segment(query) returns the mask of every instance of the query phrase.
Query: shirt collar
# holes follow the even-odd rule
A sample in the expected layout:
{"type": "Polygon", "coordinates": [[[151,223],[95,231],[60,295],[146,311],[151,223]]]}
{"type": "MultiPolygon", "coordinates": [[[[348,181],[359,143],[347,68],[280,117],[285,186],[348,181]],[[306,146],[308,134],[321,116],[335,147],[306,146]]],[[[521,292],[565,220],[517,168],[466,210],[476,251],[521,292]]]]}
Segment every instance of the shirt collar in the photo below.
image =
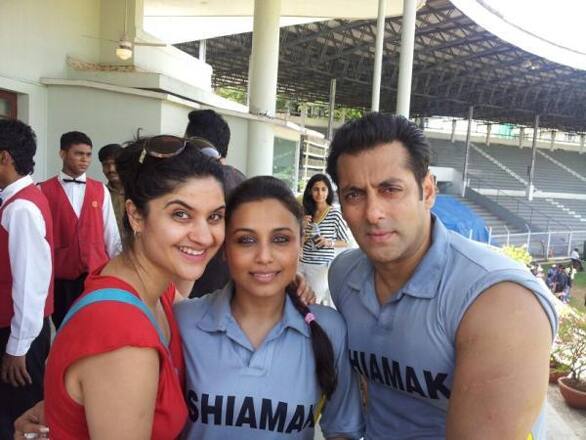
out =
{"type": "Polygon", "coordinates": [[[418,265],[414,273],[401,290],[408,295],[421,298],[433,298],[437,293],[439,285],[447,260],[447,249],[449,245],[449,235],[448,231],[441,221],[432,213],[432,234],[430,247],[418,265]]]}
{"type": "Polygon", "coordinates": [[[0,196],[2,199],[2,204],[4,204],[13,196],[18,192],[29,185],[33,184],[32,178],[29,174],[18,179],[9,185],[4,188],[4,190],[0,191],[0,196]]]}
{"type": "MultiPolygon", "coordinates": [[[[230,304],[234,287],[231,280],[223,289],[216,294],[208,311],[200,321],[197,326],[204,331],[209,332],[225,332],[229,331],[230,327],[237,324],[235,318],[233,317],[230,304]]],[[[309,326],[305,323],[304,319],[295,307],[291,300],[287,295],[285,303],[283,318],[267,336],[267,340],[278,336],[285,328],[292,328],[307,337],[311,337],[309,326]]]]}
{"type": "Polygon", "coordinates": [[[61,182],[63,182],[63,179],[74,179],[78,181],[86,182],[87,176],[86,178],[86,173],[83,173],[83,174],[79,176],[74,178],[74,177],[68,175],[62,171],[60,171],[58,177],[61,182]]]}
{"type": "Polygon", "coordinates": [[[198,327],[207,332],[226,331],[228,322],[234,319],[231,312],[230,303],[233,293],[233,285],[230,281],[222,290],[218,291],[216,295],[213,299],[207,312],[199,322],[198,327]]]}
{"type": "MultiPolygon", "coordinates": [[[[446,262],[446,251],[449,244],[449,233],[441,221],[432,213],[432,230],[431,245],[411,277],[405,284],[397,295],[398,298],[401,294],[407,294],[411,296],[422,298],[432,298],[436,295],[440,281],[446,262]]],[[[373,278],[374,268],[366,255],[362,253],[360,260],[348,279],[347,284],[355,290],[360,291],[374,287],[373,278]]]]}

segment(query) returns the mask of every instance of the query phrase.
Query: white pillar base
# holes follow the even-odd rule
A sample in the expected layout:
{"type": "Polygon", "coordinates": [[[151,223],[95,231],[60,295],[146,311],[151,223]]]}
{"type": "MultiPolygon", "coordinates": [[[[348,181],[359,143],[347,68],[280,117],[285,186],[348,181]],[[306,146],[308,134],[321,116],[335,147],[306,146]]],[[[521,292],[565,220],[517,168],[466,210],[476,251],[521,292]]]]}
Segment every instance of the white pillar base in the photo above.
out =
{"type": "Polygon", "coordinates": [[[246,173],[247,177],[251,177],[261,175],[273,175],[274,139],[274,130],[271,124],[264,122],[250,120],[248,123],[248,145],[247,166],[246,173]]]}

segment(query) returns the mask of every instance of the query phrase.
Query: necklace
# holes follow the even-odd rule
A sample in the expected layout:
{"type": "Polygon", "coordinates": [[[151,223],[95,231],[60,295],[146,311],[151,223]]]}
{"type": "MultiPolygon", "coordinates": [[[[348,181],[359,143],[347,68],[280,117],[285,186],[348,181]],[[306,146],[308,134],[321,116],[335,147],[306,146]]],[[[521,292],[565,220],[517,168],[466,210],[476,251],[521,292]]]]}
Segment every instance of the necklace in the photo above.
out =
{"type": "Polygon", "coordinates": [[[321,223],[327,215],[329,211],[331,208],[330,206],[326,206],[328,207],[320,213],[319,214],[316,210],[316,213],[314,222],[317,223],[321,223]]]}

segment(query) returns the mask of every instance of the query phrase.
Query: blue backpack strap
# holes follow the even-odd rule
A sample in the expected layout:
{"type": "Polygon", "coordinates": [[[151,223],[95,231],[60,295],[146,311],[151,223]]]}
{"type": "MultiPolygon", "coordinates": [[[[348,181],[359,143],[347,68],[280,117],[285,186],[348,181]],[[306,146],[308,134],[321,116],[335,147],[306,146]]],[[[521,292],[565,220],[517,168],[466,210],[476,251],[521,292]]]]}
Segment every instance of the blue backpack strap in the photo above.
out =
{"type": "Polygon", "coordinates": [[[145,314],[157,332],[161,341],[164,346],[168,347],[168,343],[155,318],[151,311],[141,299],[129,292],[121,289],[108,288],[94,291],[84,296],[72,306],[66,315],[58,331],[60,331],[74,315],[82,309],[94,303],[108,301],[115,301],[131,305],[135,307],[145,314]]]}

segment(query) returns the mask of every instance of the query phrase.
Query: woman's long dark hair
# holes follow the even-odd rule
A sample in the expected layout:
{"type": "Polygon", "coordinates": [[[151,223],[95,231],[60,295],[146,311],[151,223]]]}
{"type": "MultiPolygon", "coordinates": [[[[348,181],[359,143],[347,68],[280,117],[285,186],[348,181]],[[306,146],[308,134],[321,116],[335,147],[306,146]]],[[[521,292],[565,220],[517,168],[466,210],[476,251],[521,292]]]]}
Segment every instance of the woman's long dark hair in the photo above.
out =
{"type": "MultiPolygon", "coordinates": [[[[279,201],[296,219],[299,225],[300,235],[302,231],[302,223],[303,213],[301,207],[295,198],[291,190],[280,180],[271,176],[258,176],[245,181],[235,188],[228,199],[226,211],[226,226],[229,224],[236,209],[243,204],[258,201],[270,199],[279,201]]],[[[316,320],[311,320],[309,324],[318,382],[324,395],[329,399],[335,390],[337,383],[337,376],[334,364],[334,352],[330,339],[316,320]]],[[[293,285],[289,285],[286,290],[292,302],[305,320],[311,312],[309,308],[300,301],[293,285]]]]}
{"type": "MultiPolygon", "coordinates": [[[[126,146],[116,158],[116,167],[124,188],[125,198],[131,200],[143,216],[148,216],[148,202],[172,191],[179,185],[191,178],[213,177],[223,187],[223,173],[220,163],[200,152],[198,147],[188,143],[183,151],[176,156],[167,158],[157,158],[143,153],[144,147],[149,138],[139,138],[126,146]],[[142,164],[140,160],[142,154],[143,156],[142,164]]],[[[130,249],[134,236],[126,212],[123,221],[124,231],[123,235],[125,249],[130,249]]],[[[169,142],[176,142],[177,138],[169,135],[169,142]]]]}
{"type": "Polygon", "coordinates": [[[334,194],[332,186],[329,178],[324,174],[319,173],[312,176],[308,182],[305,188],[302,201],[305,214],[308,215],[314,215],[317,207],[312,195],[312,188],[314,184],[321,181],[327,186],[328,190],[328,194],[326,199],[326,203],[331,206],[334,198],[334,194]]]}

